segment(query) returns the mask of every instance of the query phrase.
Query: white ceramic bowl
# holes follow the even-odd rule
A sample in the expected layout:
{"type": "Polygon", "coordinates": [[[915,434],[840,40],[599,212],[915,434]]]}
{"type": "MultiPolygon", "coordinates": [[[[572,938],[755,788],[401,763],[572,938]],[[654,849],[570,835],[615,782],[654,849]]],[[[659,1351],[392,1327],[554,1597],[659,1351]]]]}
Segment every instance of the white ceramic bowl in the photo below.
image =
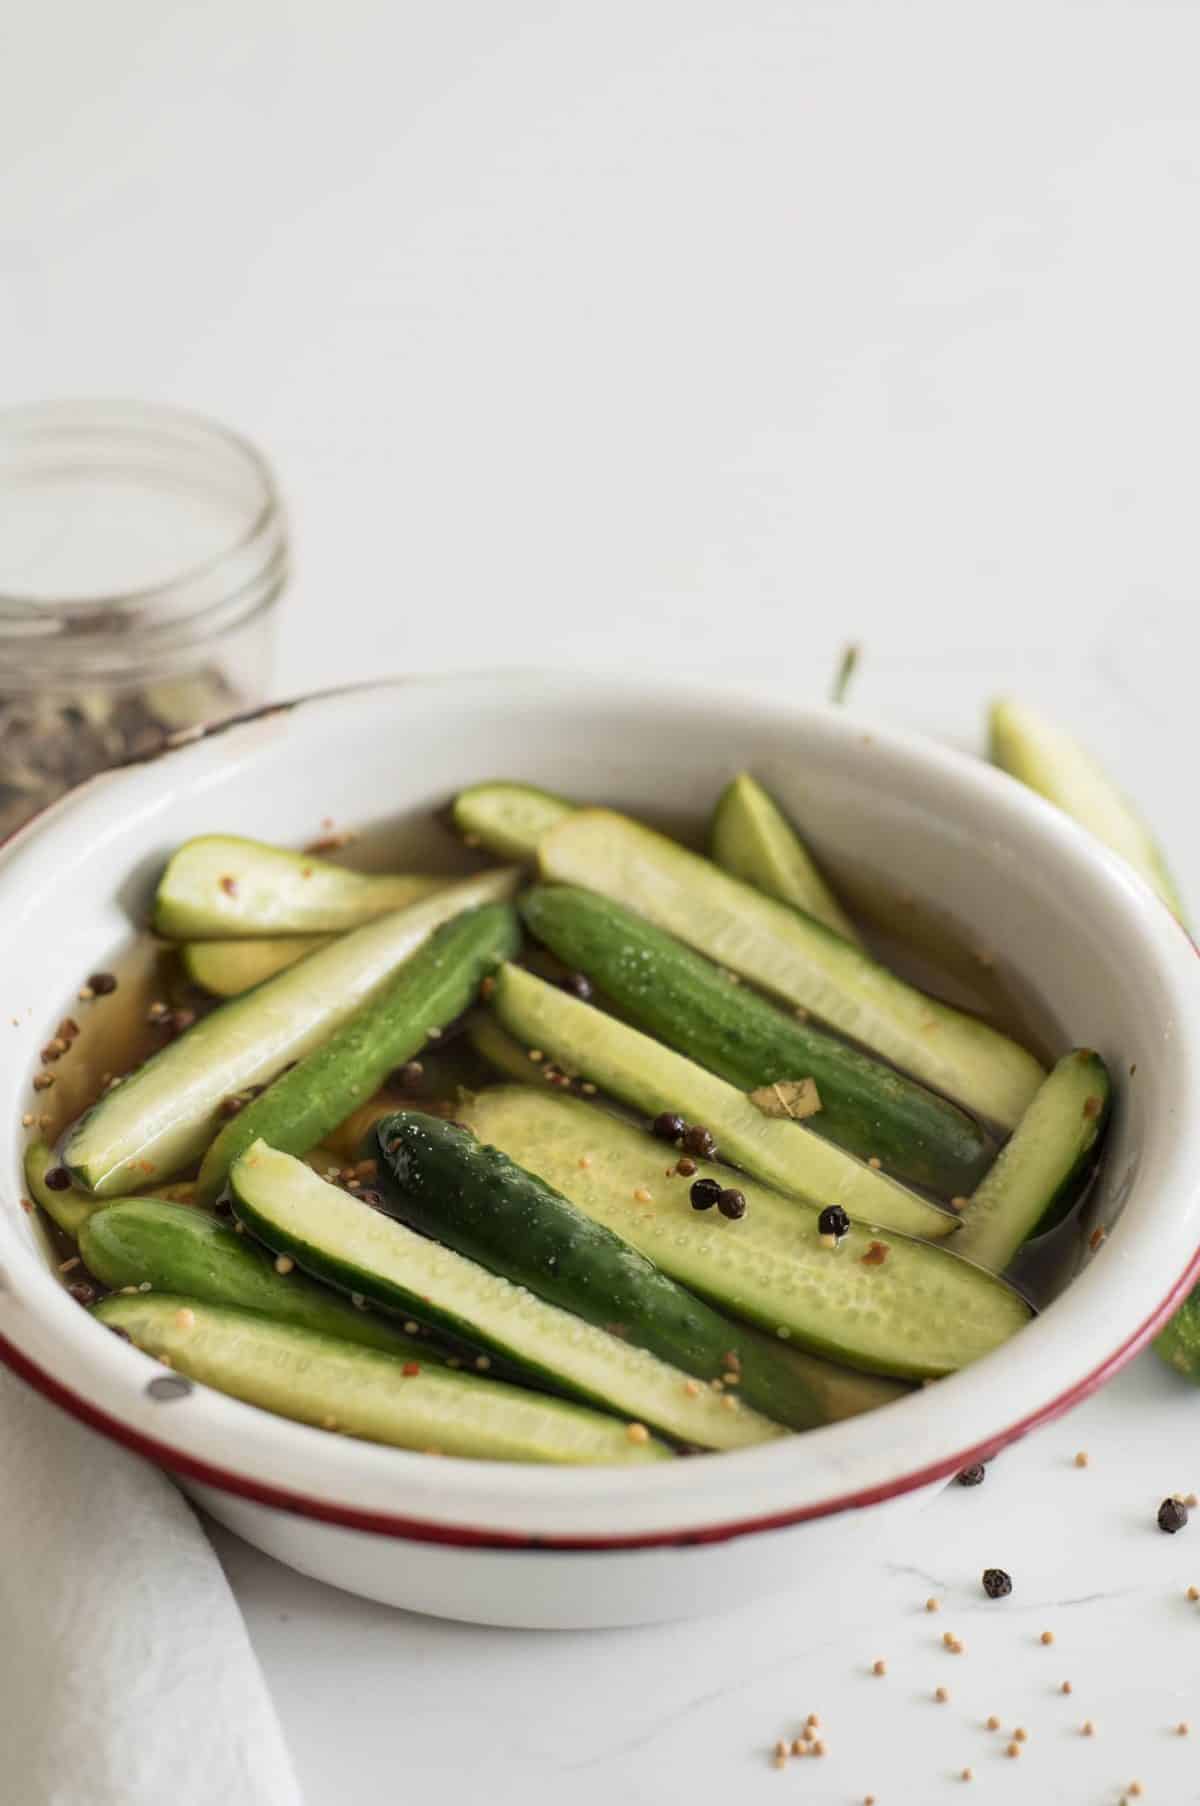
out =
{"type": "Polygon", "coordinates": [[[298,1569],[375,1598],[449,1616],[520,1625],[616,1625],[717,1609],[846,1557],[844,1510],[870,1507],[873,1548],[942,1479],[1076,1402],[1129,1358],[1178,1300],[1196,1268],[1200,1225],[1200,964],[1187,937],[1141,882],[1058,813],[986,765],[907,736],[871,731],[837,711],[794,711],[751,695],[669,681],[652,685],[507,675],[382,684],[268,711],[85,787],[27,828],[0,856],[0,1352],[13,1368],[84,1420],[170,1468],[216,1517],[298,1569]],[[49,1273],[21,1199],[21,1114],[40,1048],[81,980],[126,940],[166,854],[185,836],[220,829],[302,844],[324,816],[365,825],[434,808],[462,784],[501,774],[626,807],[702,815],[731,773],[748,765],[762,776],[833,864],[847,860],[948,909],[1038,994],[1070,1040],[1099,1048],[1115,1075],[1118,1105],[1096,1212],[1111,1233],[1069,1288],[1009,1345],[962,1373],[877,1413],[755,1450],[638,1470],[563,1470],[429,1458],[329,1436],[199,1388],[174,1402],[147,1395],[155,1364],[91,1322],[49,1273]]]}

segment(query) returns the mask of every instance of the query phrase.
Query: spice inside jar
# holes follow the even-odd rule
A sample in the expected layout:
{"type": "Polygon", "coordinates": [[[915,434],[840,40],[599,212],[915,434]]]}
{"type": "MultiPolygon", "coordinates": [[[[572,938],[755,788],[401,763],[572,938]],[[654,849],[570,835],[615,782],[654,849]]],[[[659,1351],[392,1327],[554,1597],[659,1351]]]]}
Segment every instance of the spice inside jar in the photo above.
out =
{"type": "Polygon", "coordinates": [[[270,470],[254,448],[214,422],[177,410],[130,403],[50,403],[0,411],[0,840],[76,784],[103,769],[151,755],[172,739],[263,699],[273,612],[287,579],[287,535],[282,506],[270,470]]]}

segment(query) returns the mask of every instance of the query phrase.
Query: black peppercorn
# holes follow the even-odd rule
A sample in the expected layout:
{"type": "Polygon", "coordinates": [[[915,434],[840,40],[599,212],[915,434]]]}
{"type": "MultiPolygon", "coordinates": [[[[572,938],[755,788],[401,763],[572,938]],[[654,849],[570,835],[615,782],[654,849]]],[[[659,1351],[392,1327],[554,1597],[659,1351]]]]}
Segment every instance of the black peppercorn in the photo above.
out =
{"type": "Polygon", "coordinates": [[[58,1166],[46,1171],[44,1178],[44,1182],[48,1189],[58,1192],[70,1189],[72,1183],[70,1174],[65,1167],[58,1166]]]}
{"type": "Polygon", "coordinates": [[[687,1128],[683,1135],[683,1146],[688,1153],[701,1158],[714,1159],[717,1150],[714,1137],[708,1129],[700,1125],[694,1125],[687,1128]]]}
{"type": "Polygon", "coordinates": [[[741,1191],[734,1188],[728,1188],[720,1191],[718,1199],[718,1208],[724,1216],[732,1220],[740,1219],[745,1216],[747,1208],[745,1196],[741,1191]]]}
{"type": "Polygon", "coordinates": [[[590,980],[583,972],[571,971],[560,982],[561,988],[581,1001],[590,1002],[593,994],[593,988],[590,980]]]}
{"type": "Polygon", "coordinates": [[[1174,1534],[1188,1524],[1188,1510],[1183,1502],[1172,1497],[1167,1497],[1160,1506],[1157,1515],[1158,1527],[1165,1533],[1174,1534]]]}
{"type": "Polygon", "coordinates": [[[87,985],[92,991],[97,996],[110,994],[116,990],[118,982],[116,977],[112,974],[107,972],[98,972],[90,975],[87,981],[87,985]]]}
{"type": "Polygon", "coordinates": [[[659,1139],[674,1144],[684,1135],[687,1126],[683,1118],[677,1112],[661,1112],[654,1120],[652,1127],[653,1134],[659,1139]]]}
{"type": "Polygon", "coordinates": [[[976,1487],[984,1481],[986,1472],[984,1464],[980,1463],[974,1463],[960,1471],[956,1477],[958,1484],[965,1487],[976,1487]]]}
{"type": "Polygon", "coordinates": [[[818,1230],[821,1235],[831,1235],[841,1238],[847,1234],[851,1226],[850,1217],[840,1205],[831,1205],[821,1210],[818,1220],[818,1230]]]}
{"type": "Polygon", "coordinates": [[[718,1182],[710,1178],[700,1178],[691,1186],[689,1195],[692,1206],[698,1210],[708,1210],[718,1203],[724,1194],[718,1182]]]}
{"type": "Polygon", "coordinates": [[[987,1568],[982,1573],[982,1586],[987,1596],[993,1600],[1008,1596],[1012,1591],[1012,1577],[1004,1570],[997,1568],[987,1568]]]}

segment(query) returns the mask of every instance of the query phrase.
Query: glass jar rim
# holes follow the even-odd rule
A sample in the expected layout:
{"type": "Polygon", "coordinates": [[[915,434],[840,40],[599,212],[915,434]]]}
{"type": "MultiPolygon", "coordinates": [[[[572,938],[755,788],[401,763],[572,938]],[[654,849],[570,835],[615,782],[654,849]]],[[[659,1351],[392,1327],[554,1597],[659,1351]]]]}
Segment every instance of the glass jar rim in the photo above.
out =
{"type": "Polygon", "coordinates": [[[113,398],[46,401],[0,409],[0,483],[6,453],[16,481],[33,482],[67,470],[80,480],[136,470],[148,488],[219,495],[238,512],[227,539],[216,538],[212,550],[149,582],[109,586],[62,597],[0,585],[0,645],[21,664],[41,665],[52,648],[56,668],[115,674],[154,652],[162,654],[227,632],[276,599],[287,577],[287,530],[283,502],[270,463],[247,437],[202,413],[169,405],[113,398]]]}

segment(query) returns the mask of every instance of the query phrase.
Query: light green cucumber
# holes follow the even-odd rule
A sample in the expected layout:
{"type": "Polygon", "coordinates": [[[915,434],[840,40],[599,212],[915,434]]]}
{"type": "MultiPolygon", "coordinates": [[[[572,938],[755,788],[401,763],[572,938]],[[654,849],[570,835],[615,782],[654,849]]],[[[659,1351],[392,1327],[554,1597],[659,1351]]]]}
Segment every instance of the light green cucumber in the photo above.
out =
{"type": "Polygon", "coordinates": [[[397,1311],[418,1310],[426,1321],[489,1350],[537,1381],[703,1448],[726,1449],[760,1443],[783,1432],[749,1407],[724,1408],[719,1395],[652,1354],[569,1313],[321,1181],[299,1161],[258,1142],[233,1165],[231,1180],[235,1210],[252,1234],[320,1279],[397,1311]]]}
{"type": "Polygon", "coordinates": [[[742,1091],[637,1030],[509,963],[498,971],[490,1003],[502,1026],[523,1045],[541,1053],[650,1119],[669,1110],[713,1133],[722,1157],[758,1179],[809,1203],[842,1205],[855,1219],[908,1233],[937,1237],[956,1231],[959,1219],[797,1123],[764,1114],[742,1091]]]}
{"type": "Polygon", "coordinates": [[[169,1363],[172,1371],[274,1414],[332,1432],[415,1451],[480,1459],[569,1464],[634,1464],[670,1459],[670,1450],[656,1440],[632,1441],[624,1426],[599,1412],[486,1379],[411,1360],[249,1312],[153,1293],[134,1296],[111,1295],[94,1308],[99,1322],[125,1333],[142,1352],[169,1363]]]}
{"type": "Polygon", "coordinates": [[[46,1174],[61,1165],[54,1151],[43,1141],[35,1141],[26,1148],[24,1159],[25,1182],[32,1200],[41,1206],[61,1230],[71,1238],[77,1238],[84,1223],[104,1202],[73,1183],[65,1189],[55,1189],[46,1184],[46,1174]]]}
{"type": "Polygon", "coordinates": [[[238,996],[300,960],[328,943],[328,936],[292,936],[279,938],[199,941],[186,942],[180,948],[180,957],[186,977],[211,994],[223,997],[238,996]]]}
{"type": "Polygon", "coordinates": [[[461,1102],[458,1113],[483,1143],[493,1145],[564,1194],[581,1211],[623,1238],[668,1274],[718,1307],[779,1337],[851,1367],[915,1379],[944,1376],[999,1346],[1031,1317],[1027,1303],[1002,1280],[940,1247],[856,1224],[834,1248],[821,1242],[817,1212],[751,1181],[737,1181],[748,1206],[741,1220],[726,1220],[716,1209],[694,1210],[689,1195],[698,1177],[728,1183],[728,1170],[704,1161],[686,1178],[667,1168],[671,1153],[655,1137],[578,1098],[530,1087],[496,1087],[461,1102]]]}
{"type": "Polygon", "coordinates": [[[378,1091],[390,1071],[411,1057],[473,1003],[482,978],[520,947],[520,927],[512,905],[496,903],[463,913],[437,929],[364,1004],[320,1046],[313,1050],[226,1124],[206,1152],[199,1174],[198,1195],[203,1203],[218,1198],[233,1161],[260,1136],[281,1151],[302,1155],[318,1145],[327,1134],[378,1091]]]}
{"type": "Polygon", "coordinates": [[[368,923],[203,1018],[109,1092],[72,1128],[63,1147],[62,1161],[85,1189],[106,1197],[160,1183],[199,1158],[221,1126],[221,1101],[253,1085],[267,1083],[324,1041],[444,922],[468,909],[513,896],[520,874],[503,868],[449,886],[419,902],[368,923]]]}
{"type": "Polygon", "coordinates": [[[1147,881],[1182,923],[1186,919],[1184,906],[1160,848],[1145,822],[1086,749],[1059,725],[1028,705],[1004,698],[993,703],[989,715],[989,753],[990,761],[1059,807],[1130,864],[1147,881]]]}
{"type": "Polygon", "coordinates": [[[614,899],[769,993],[799,1007],[980,1115],[1006,1127],[1015,1126],[1045,1074],[1033,1055],[990,1026],[916,990],[821,923],[761,893],[665,837],[628,818],[606,810],[575,810],[539,841],[539,863],[549,881],[582,886],[614,899]]]}
{"type": "Polygon", "coordinates": [[[129,1199],[106,1206],[81,1226],[79,1248],[88,1270],[111,1290],[148,1285],[154,1290],[212,1304],[256,1311],[277,1320],[411,1358],[440,1360],[438,1352],[384,1316],[356,1308],[348,1299],[297,1272],[279,1273],[271,1256],[242,1234],[203,1211],[154,1199],[129,1199]]]}
{"type": "Polygon", "coordinates": [[[153,931],[171,940],[336,934],[408,905],[446,886],[445,878],[422,875],[369,875],[348,870],[318,857],[235,836],[205,835],[185,842],[169,860],[156,892],[152,920],[153,931]]]}
{"type": "Polygon", "coordinates": [[[749,773],[742,773],[729,784],[718,800],[710,825],[710,850],[717,865],[770,896],[798,908],[852,942],[860,943],[860,936],[820,872],[808,850],[773,798],[749,773]]]}
{"type": "Polygon", "coordinates": [[[491,781],[468,788],[456,796],[452,809],[453,824],[469,843],[480,845],[504,860],[528,862],[535,858],[539,840],[549,829],[571,812],[573,805],[536,787],[517,782],[491,781]]]}
{"type": "Polygon", "coordinates": [[[1041,1228],[1051,1228],[1077,1196],[1080,1178],[1090,1165],[1095,1147],[1107,1124],[1111,1086],[1105,1063],[1091,1050],[1074,1050],[1056,1063],[1018,1126],[962,1212],[962,1230],[955,1249],[993,1271],[1003,1271],[1027,1237],[1041,1228]]]}

